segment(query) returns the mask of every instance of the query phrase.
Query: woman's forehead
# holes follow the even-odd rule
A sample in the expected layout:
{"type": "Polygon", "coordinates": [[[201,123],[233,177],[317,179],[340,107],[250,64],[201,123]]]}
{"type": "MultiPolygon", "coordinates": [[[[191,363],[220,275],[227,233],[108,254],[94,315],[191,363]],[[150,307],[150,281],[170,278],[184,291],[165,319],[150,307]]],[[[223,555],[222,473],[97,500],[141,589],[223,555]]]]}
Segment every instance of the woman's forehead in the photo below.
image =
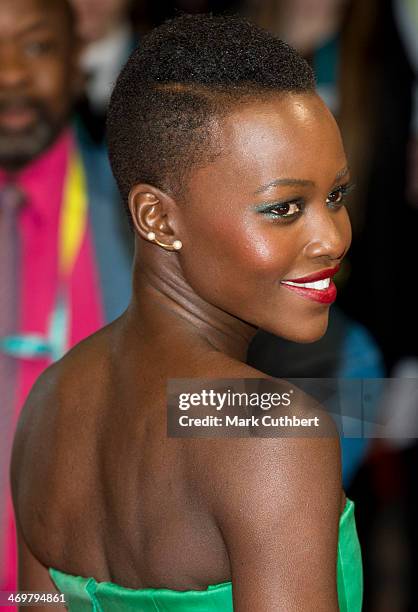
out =
{"type": "Polygon", "coordinates": [[[252,105],[248,104],[237,108],[224,118],[220,135],[232,153],[241,154],[245,156],[253,154],[258,151],[268,150],[269,153],[290,153],[292,149],[296,149],[309,147],[315,149],[318,145],[322,146],[326,144],[337,149],[340,144],[340,136],[338,128],[330,112],[319,97],[311,94],[295,95],[287,94],[256,103],[252,105]]]}
{"type": "Polygon", "coordinates": [[[213,162],[197,170],[192,180],[195,186],[199,180],[218,181],[227,185],[236,185],[246,189],[254,189],[270,180],[280,176],[316,181],[317,176],[334,176],[347,163],[338,127],[330,112],[320,98],[314,94],[286,94],[237,106],[221,121],[217,135],[220,153],[213,162]]]}

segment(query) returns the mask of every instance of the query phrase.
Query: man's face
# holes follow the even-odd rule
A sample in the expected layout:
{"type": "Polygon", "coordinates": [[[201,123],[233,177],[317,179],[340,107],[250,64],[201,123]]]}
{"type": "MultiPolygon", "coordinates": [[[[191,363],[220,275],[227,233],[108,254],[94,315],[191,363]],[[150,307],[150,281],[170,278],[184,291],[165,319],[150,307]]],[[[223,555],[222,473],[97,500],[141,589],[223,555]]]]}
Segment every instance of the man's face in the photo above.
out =
{"type": "Polygon", "coordinates": [[[76,46],[71,29],[71,23],[63,0],[1,0],[0,5],[0,166],[12,171],[20,168],[46,149],[55,140],[68,118],[74,97],[77,74],[76,46]]]}
{"type": "Polygon", "coordinates": [[[70,0],[77,14],[77,27],[80,38],[87,43],[97,40],[105,36],[117,25],[126,18],[131,0],[70,0]]]}

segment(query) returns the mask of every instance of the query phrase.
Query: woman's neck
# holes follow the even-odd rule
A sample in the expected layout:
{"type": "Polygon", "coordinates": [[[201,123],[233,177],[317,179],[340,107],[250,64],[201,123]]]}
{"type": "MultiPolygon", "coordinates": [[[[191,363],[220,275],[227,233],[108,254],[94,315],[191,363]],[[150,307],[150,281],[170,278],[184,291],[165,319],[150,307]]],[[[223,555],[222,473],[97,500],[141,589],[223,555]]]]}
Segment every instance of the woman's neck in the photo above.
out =
{"type": "Polygon", "coordinates": [[[143,336],[157,337],[163,334],[168,340],[172,330],[184,337],[185,342],[189,339],[192,343],[197,339],[206,343],[208,347],[219,351],[245,363],[249,343],[257,331],[255,327],[210,304],[197,295],[185,280],[176,267],[166,266],[162,275],[159,268],[135,265],[134,270],[133,296],[128,313],[129,324],[143,336]]]}

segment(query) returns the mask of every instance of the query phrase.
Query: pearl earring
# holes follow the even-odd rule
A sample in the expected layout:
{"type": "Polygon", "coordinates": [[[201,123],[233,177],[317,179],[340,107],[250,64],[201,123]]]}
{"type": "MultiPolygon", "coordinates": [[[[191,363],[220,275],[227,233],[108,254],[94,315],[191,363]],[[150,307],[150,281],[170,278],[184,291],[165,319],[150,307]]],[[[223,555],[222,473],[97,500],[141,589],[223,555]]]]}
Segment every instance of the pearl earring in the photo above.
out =
{"type": "Polygon", "coordinates": [[[179,240],[175,240],[172,245],[159,242],[156,238],[156,234],[151,231],[147,233],[147,239],[152,242],[154,242],[166,250],[172,251],[175,250],[177,251],[181,249],[183,245],[181,241],[179,240]]]}

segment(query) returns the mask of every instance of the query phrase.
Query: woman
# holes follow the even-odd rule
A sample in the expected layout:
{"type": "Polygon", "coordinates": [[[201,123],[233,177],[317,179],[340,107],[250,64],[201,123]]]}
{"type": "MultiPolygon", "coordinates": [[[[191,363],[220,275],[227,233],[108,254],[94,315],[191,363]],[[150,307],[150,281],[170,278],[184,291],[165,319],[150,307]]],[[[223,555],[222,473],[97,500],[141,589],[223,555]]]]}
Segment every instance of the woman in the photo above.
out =
{"type": "Polygon", "coordinates": [[[351,243],[351,229],[344,201],[350,178],[337,124],[314,90],[314,78],[308,65],[290,47],[240,18],[181,16],[153,31],[131,57],[118,80],[110,103],[108,133],[111,162],[136,233],[132,303],[120,319],[79,345],[38,381],[22,414],[14,444],[12,482],[20,551],[20,589],[65,592],[71,610],[223,610],[271,612],[361,610],[361,562],[352,504],[342,493],[338,435],[260,439],[186,439],[166,437],[166,387],[168,379],[264,378],[262,373],[244,364],[249,341],[259,327],[296,342],[314,342],[326,332],[330,304],[336,297],[332,278],[351,243]],[[326,278],[311,290],[302,283],[326,278]]]}

